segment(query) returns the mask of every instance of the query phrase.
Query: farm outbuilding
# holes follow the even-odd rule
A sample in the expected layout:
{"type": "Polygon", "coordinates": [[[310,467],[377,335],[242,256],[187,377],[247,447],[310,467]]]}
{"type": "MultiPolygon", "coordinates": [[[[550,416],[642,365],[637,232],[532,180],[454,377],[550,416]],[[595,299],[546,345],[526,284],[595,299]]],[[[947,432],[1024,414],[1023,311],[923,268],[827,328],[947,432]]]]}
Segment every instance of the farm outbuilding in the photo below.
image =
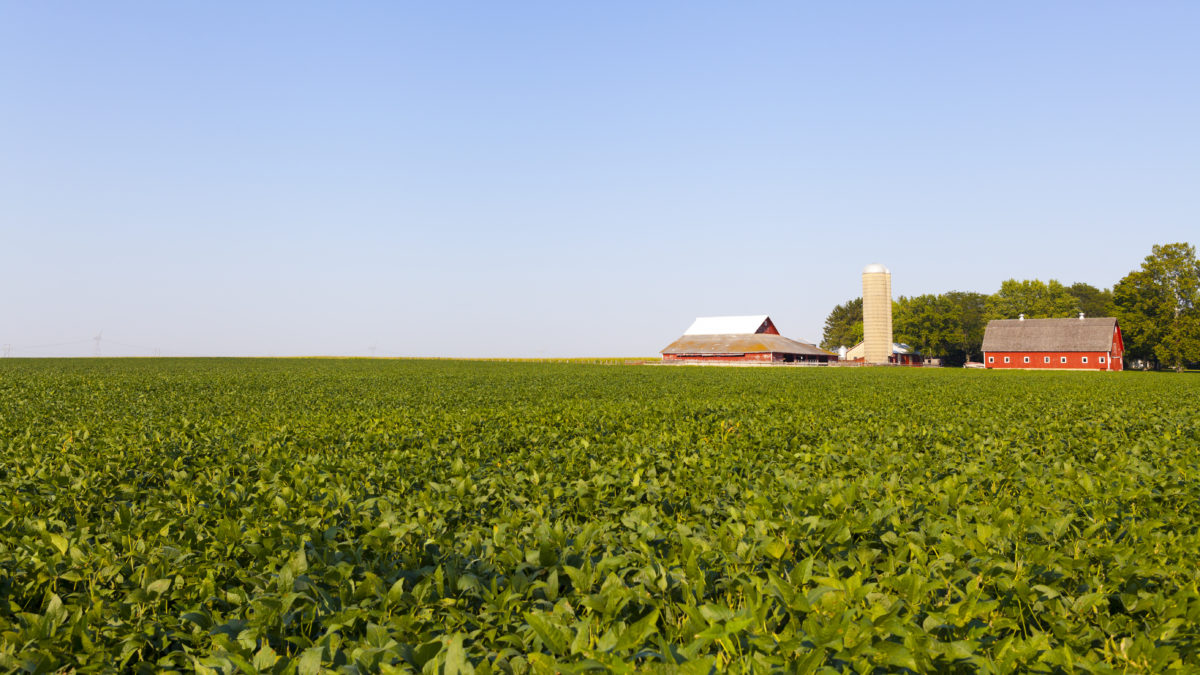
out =
{"type": "Polygon", "coordinates": [[[1049,319],[1028,319],[1022,318],[990,321],[986,327],[982,348],[986,368],[1100,370],[1115,371],[1123,370],[1123,339],[1116,318],[1086,318],[1081,314],[1079,318],[1049,319]]]}
{"type": "MultiPolygon", "coordinates": [[[[889,364],[909,366],[924,366],[924,359],[920,352],[906,344],[893,342],[890,356],[886,359],[889,364]]],[[[866,363],[866,342],[865,340],[846,351],[845,360],[855,362],[866,363]]]]}
{"type": "Polygon", "coordinates": [[[746,316],[704,317],[697,318],[681,337],[662,350],[663,362],[702,363],[791,363],[824,364],[837,360],[837,355],[809,343],[782,337],[767,314],[746,316]]]}

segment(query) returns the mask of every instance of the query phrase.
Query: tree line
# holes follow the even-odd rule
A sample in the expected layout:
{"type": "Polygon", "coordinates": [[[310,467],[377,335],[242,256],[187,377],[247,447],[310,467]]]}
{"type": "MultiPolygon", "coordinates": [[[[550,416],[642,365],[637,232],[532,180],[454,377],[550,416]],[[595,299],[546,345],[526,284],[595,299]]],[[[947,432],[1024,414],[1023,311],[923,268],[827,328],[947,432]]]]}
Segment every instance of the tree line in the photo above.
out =
{"type": "MultiPolygon", "coordinates": [[[[1108,290],[1079,281],[1068,286],[1054,279],[1048,281],[1008,279],[994,294],[962,291],[901,297],[893,301],[893,340],[911,346],[927,357],[941,358],[946,365],[961,365],[968,361],[982,360],[981,345],[988,320],[1014,318],[1022,314],[1027,318],[1070,318],[1082,313],[1091,317],[1116,317],[1123,333],[1126,362],[1139,361],[1152,368],[1168,367],[1177,370],[1200,362],[1200,267],[1195,248],[1187,243],[1155,245],[1137,270],[1131,271],[1108,290]]],[[[861,296],[835,307],[826,318],[820,347],[834,352],[841,346],[851,347],[863,339],[861,296]]]]}

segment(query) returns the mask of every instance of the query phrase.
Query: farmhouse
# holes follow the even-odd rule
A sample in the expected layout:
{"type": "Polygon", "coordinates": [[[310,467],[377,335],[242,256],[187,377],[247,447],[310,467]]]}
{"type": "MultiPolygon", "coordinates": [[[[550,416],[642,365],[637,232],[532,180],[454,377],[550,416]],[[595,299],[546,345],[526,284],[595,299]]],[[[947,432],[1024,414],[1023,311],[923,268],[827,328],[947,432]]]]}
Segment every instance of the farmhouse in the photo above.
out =
{"type": "Polygon", "coordinates": [[[1061,369],[1119,371],[1123,369],[1123,343],[1120,328],[1115,318],[1086,318],[1081,313],[1079,318],[1055,319],[1011,319],[990,321],[986,328],[982,347],[986,368],[1061,369]]]}
{"type": "Polygon", "coordinates": [[[837,356],[810,343],[794,340],[781,336],[768,315],[705,317],[697,318],[681,337],[662,350],[663,362],[704,363],[794,363],[825,364],[837,360],[837,356]]]}

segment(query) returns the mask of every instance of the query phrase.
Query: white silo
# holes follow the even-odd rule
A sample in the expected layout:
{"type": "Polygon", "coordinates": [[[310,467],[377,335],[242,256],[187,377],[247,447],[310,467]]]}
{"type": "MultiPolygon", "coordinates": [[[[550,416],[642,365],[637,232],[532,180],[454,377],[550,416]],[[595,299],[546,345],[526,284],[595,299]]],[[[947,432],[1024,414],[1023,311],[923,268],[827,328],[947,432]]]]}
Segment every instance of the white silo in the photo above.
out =
{"type": "Polygon", "coordinates": [[[890,271],[883,265],[876,263],[865,267],[862,274],[863,300],[864,361],[869,364],[886,364],[891,356],[893,343],[891,286],[890,271]]]}

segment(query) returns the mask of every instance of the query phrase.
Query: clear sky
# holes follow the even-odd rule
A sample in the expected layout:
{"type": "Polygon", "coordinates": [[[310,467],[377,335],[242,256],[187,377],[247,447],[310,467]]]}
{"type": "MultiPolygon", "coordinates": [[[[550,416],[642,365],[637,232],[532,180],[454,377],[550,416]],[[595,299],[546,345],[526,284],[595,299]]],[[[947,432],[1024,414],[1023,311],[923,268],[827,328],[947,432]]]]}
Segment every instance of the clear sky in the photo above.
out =
{"type": "Polygon", "coordinates": [[[993,293],[1007,277],[1113,285],[1159,243],[1200,239],[1200,2],[815,3],[645,2],[111,2],[2,2],[0,18],[0,340],[14,356],[90,355],[99,330],[105,355],[234,355],[367,354],[407,356],[653,356],[700,315],[769,313],[786,336],[818,342],[824,318],[835,304],[860,295],[860,269],[873,261],[890,266],[896,296],[962,290],[993,293]]]}

